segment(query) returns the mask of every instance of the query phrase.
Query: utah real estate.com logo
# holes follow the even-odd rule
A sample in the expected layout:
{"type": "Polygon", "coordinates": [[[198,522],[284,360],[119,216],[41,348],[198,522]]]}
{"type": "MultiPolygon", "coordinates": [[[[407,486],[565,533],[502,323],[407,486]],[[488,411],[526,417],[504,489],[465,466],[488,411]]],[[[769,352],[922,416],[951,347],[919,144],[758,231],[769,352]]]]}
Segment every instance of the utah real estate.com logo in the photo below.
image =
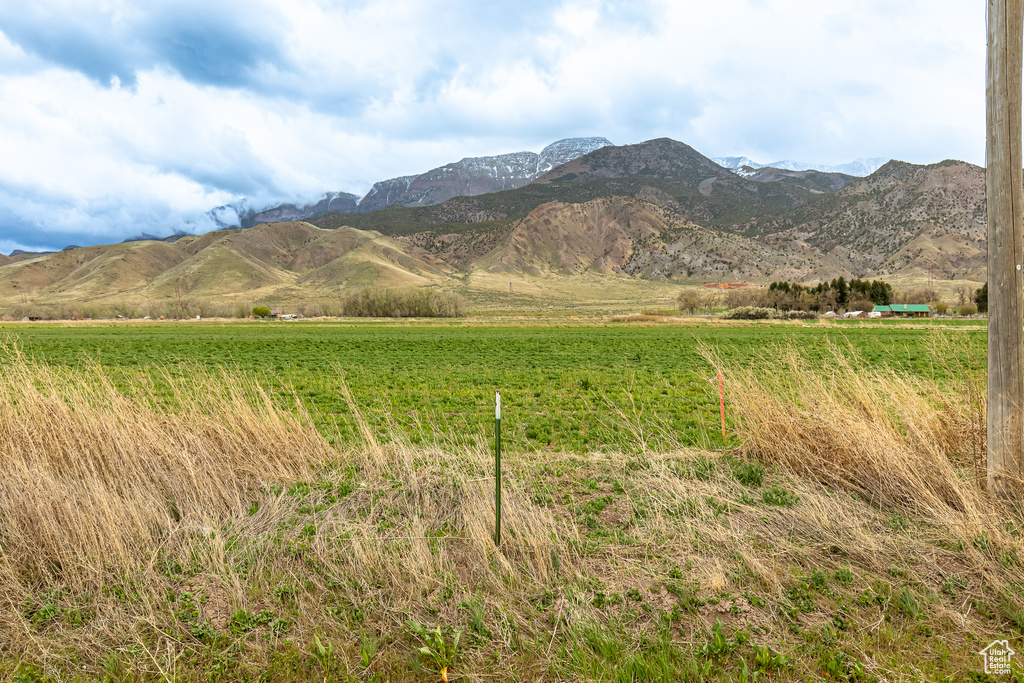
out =
{"type": "Polygon", "coordinates": [[[1011,659],[1015,652],[1011,649],[1007,640],[995,640],[979,653],[984,657],[984,670],[987,675],[999,675],[1011,673],[1011,659]]]}

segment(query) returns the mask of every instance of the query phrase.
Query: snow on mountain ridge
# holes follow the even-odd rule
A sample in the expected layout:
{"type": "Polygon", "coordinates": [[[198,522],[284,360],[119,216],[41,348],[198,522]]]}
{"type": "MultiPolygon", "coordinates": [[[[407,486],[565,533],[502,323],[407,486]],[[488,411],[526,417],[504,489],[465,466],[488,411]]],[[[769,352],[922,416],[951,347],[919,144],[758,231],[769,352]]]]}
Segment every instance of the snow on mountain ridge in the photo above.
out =
{"type": "Polygon", "coordinates": [[[374,211],[394,205],[420,206],[438,203],[455,196],[470,196],[520,187],[553,168],[612,143],[604,137],[564,138],[548,145],[538,153],[527,151],[507,153],[493,156],[467,157],[417,175],[400,176],[376,182],[362,198],[345,192],[326,192],[314,201],[254,206],[248,198],[212,209],[186,223],[183,228],[190,232],[205,232],[210,230],[249,227],[258,223],[313,218],[331,211],[350,213],[374,211]]]}
{"type": "MultiPolygon", "coordinates": [[[[521,187],[553,168],[613,143],[602,137],[570,138],[557,141],[545,147],[539,154],[528,151],[515,152],[492,156],[467,157],[415,176],[395,195],[382,196],[372,190],[359,202],[358,211],[363,212],[378,210],[392,205],[411,206],[424,206],[440,203],[456,196],[473,196],[521,187]]],[[[381,181],[376,186],[392,181],[381,181]]]]}
{"type": "Polygon", "coordinates": [[[613,145],[610,141],[602,137],[590,137],[586,138],[569,138],[558,141],[549,145],[542,150],[539,156],[535,173],[536,178],[557,166],[566,163],[603,147],[613,145]]]}
{"type": "Polygon", "coordinates": [[[711,158],[714,162],[725,168],[736,171],[741,169],[745,166],[755,169],[769,167],[792,171],[814,170],[829,173],[840,173],[862,177],[869,175],[890,160],[884,157],[868,158],[858,158],[848,163],[836,165],[817,164],[787,160],[782,160],[764,164],[756,162],[744,156],[711,158]]]}

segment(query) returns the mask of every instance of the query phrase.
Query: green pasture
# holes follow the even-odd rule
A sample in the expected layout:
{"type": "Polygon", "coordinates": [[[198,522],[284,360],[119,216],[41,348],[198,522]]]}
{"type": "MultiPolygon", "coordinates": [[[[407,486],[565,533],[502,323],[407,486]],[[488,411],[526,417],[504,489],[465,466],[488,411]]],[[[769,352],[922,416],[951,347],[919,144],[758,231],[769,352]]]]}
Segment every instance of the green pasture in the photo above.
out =
{"type": "Polygon", "coordinates": [[[738,326],[555,322],[459,321],[313,322],[181,322],[5,325],[2,332],[29,357],[55,365],[71,366],[97,360],[115,375],[141,370],[186,373],[193,364],[222,367],[252,376],[281,396],[297,395],[329,438],[358,439],[354,421],[340,386],[343,380],[369,423],[385,438],[402,431],[414,442],[487,438],[492,430],[494,390],[501,389],[506,448],[524,450],[562,449],[580,451],[634,447],[640,436],[652,447],[677,443],[721,447],[717,387],[707,381],[716,373],[700,353],[701,348],[715,349],[725,363],[744,363],[761,354],[772,354],[791,344],[805,351],[811,363],[823,360],[831,342],[858,355],[858,363],[881,364],[898,371],[938,377],[951,373],[946,359],[934,350],[939,335],[957,337],[957,366],[984,367],[985,328],[945,330],[935,321],[897,325],[830,324],[792,322],[738,326]]]}

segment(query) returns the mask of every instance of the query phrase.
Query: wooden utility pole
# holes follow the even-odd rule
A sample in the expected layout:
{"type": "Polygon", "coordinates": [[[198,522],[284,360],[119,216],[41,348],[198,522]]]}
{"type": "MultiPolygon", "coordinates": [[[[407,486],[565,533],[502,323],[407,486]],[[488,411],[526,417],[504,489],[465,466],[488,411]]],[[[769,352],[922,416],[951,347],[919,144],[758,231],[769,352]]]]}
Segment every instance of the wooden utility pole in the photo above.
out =
{"type": "Polygon", "coordinates": [[[1024,173],[1022,169],[1022,33],[1024,29],[1024,0],[988,0],[987,105],[988,288],[989,294],[988,330],[987,478],[990,492],[998,496],[1012,495],[1020,490],[1024,443],[1024,329],[1024,271],[1024,173]]]}

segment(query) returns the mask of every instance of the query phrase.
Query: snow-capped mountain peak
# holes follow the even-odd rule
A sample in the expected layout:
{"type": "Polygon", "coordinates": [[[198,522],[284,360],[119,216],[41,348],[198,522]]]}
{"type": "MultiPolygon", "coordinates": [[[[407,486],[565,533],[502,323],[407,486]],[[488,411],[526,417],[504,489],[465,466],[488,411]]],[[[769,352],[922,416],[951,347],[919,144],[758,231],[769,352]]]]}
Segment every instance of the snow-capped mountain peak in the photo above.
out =
{"type": "Polygon", "coordinates": [[[884,157],[870,158],[858,158],[848,163],[836,165],[819,164],[786,160],[782,160],[769,163],[758,163],[744,156],[711,158],[715,163],[744,175],[742,171],[743,167],[754,169],[769,167],[792,171],[798,171],[815,170],[828,173],[841,173],[861,177],[869,175],[890,160],[884,157]]]}

